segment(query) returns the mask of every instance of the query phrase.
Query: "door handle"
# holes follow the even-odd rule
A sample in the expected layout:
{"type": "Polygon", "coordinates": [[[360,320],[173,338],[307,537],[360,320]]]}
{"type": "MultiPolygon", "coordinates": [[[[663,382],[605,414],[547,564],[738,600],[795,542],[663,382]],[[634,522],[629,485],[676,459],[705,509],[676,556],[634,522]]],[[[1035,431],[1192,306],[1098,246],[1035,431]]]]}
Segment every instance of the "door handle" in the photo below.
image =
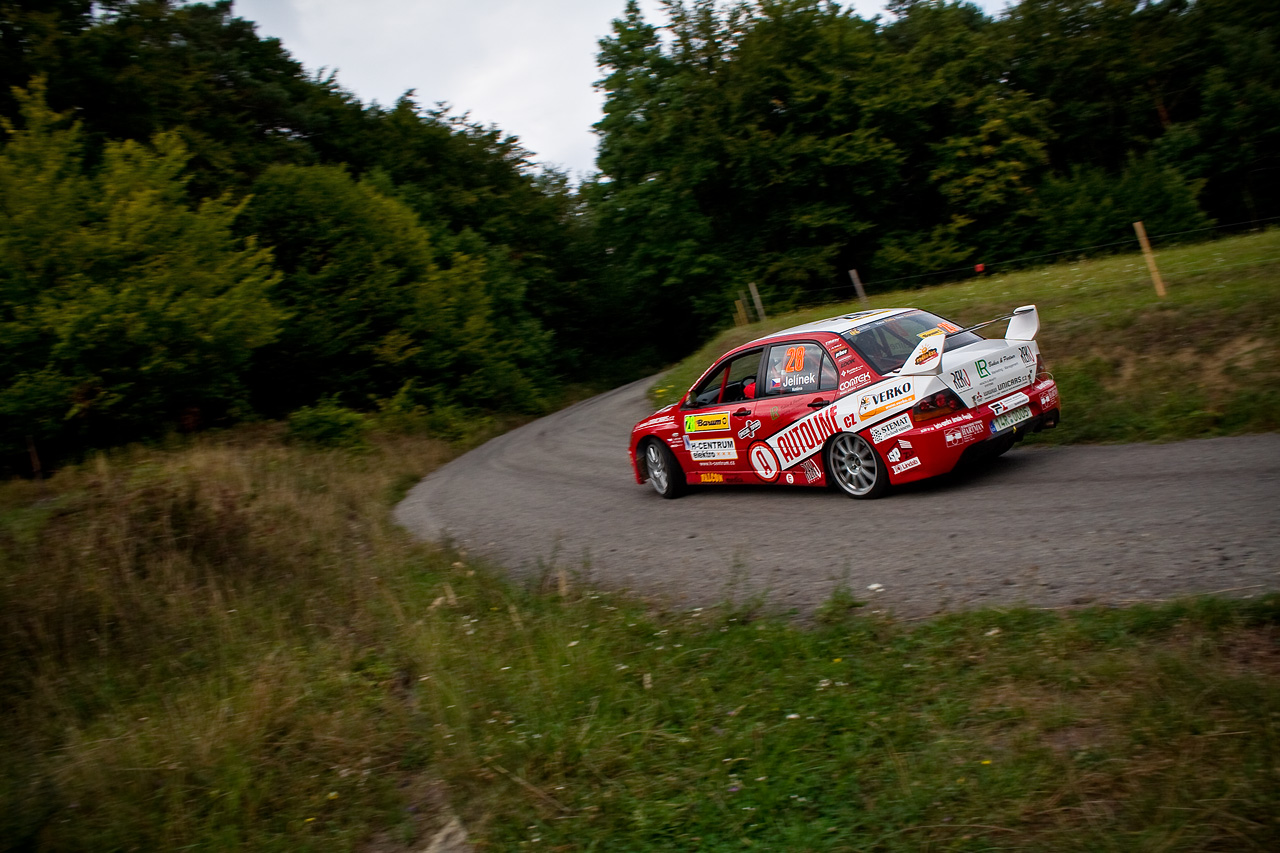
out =
{"type": "Polygon", "coordinates": [[[732,413],[733,417],[745,417],[751,414],[751,410],[744,407],[732,413]]]}
{"type": "Polygon", "coordinates": [[[807,407],[814,408],[821,408],[829,405],[829,401],[820,398],[810,402],[807,407]]]}

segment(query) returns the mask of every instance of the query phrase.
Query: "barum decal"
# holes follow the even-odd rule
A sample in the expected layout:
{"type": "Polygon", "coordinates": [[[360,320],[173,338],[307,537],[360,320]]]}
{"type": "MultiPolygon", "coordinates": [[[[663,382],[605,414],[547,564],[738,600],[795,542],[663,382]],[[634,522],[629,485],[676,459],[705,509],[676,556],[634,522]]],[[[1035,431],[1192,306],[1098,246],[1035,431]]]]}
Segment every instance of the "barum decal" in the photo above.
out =
{"type": "Polygon", "coordinates": [[[737,453],[734,441],[728,438],[689,440],[689,450],[691,457],[694,461],[723,460],[730,460],[737,459],[737,453]]]}
{"type": "Polygon", "coordinates": [[[914,401],[913,384],[909,379],[885,386],[881,386],[879,390],[862,396],[859,403],[858,416],[861,421],[914,401]]]}
{"type": "Polygon", "coordinates": [[[684,428],[685,433],[728,430],[730,425],[728,411],[710,413],[685,415],[684,428]]]}
{"type": "Polygon", "coordinates": [[[905,413],[899,417],[886,421],[871,428],[871,436],[874,443],[879,444],[912,428],[912,423],[909,415],[905,413]]]}
{"type": "Polygon", "coordinates": [[[840,430],[837,413],[834,406],[827,406],[788,427],[769,439],[768,443],[777,453],[783,467],[788,468],[819,451],[827,438],[840,430]]]}

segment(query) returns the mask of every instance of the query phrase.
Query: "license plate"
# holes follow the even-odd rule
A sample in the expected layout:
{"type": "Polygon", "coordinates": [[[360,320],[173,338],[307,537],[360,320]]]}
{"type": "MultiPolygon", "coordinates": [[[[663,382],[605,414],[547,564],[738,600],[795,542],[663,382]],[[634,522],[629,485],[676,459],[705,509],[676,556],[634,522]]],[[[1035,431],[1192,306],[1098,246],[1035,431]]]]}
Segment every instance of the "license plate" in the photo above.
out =
{"type": "Polygon", "coordinates": [[[1028,406],[1024,406],[999,415],[994,418],[991,424],[991,432],[994,434],[1028,420],[1032,417],[1031,411],[1028,406]]]}

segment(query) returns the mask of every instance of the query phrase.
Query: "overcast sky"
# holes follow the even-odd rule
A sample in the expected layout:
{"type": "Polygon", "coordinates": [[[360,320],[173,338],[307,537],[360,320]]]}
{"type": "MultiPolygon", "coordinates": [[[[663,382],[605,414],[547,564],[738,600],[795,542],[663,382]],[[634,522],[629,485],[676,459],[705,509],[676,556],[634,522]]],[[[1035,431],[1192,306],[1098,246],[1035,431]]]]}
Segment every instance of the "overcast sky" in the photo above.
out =
{"type": "MultiPolygon", "coordinates": [[[[235,15],[257,23],[259,36],[275,36],[308,71],[336,70],[339,85],[365,102],[392,106],[406,90],[414,90],[417,103],[425,108],[446,101],[454,113],[468,112],[472,120],[517,136],[536,161],[566,169],[575,180],[594,171],[596,138],[590,127],[601,118],[603,98],[591,85],[601,76],[595,62],[599,39],[610,34],[610,21],[623,15],[627,0],[234,0],[235,15]]],[[[869,17],[883,9],[883,0],[855,0],[841,3],[869,17]]],[[[665,24],[659,0],[640,0],[646,21],[665,24]]],[[[980,0],[989,11],[1004,8],[1004,0],[980,0]]]]}

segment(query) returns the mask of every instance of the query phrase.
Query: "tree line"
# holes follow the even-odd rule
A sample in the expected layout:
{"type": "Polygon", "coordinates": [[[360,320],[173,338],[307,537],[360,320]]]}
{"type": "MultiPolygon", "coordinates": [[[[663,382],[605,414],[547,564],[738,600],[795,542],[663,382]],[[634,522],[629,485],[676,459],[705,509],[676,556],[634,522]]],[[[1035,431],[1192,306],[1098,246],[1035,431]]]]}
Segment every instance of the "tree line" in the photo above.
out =
{"type": "Polygon", "coordinates": [[[661,28],[628,2],[598,52],[605,102],[596,175],[576,188],[560,172],[538,166],[516,137],[404,96],[392,107],[361,103],[332,77],[309,75],[278,40],[262,37],[225,2],[187,5],[169,0],[0,0],[0,445],[22,453],[27,435],[60,453],[256,417],[275,418],[322,400],[364,411],[540,411],[565,381],[618,381],[682,355],[727,322],[734,297],[752,281],[777,310],[839,294],[854,266],[872,281],[1121,240],[1138,217],[1156,234],[1276,216],[1280,185],[1280,10],[1265,0],[1025,0],[994,20],[970,4],[915,0],[895,3],[884,20],[863,20],[835,2],[668,0],[661,28]]]}

